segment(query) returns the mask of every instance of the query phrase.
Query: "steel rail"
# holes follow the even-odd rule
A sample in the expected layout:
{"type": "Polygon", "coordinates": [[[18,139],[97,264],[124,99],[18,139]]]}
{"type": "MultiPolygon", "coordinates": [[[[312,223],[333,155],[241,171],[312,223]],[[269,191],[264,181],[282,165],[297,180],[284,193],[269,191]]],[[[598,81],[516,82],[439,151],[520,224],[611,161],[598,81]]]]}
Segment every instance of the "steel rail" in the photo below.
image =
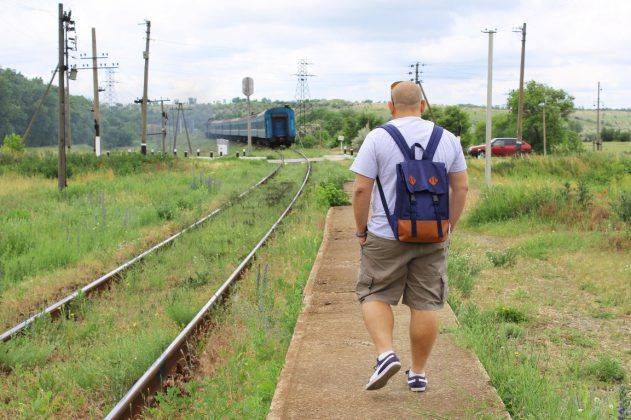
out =
{"type": "Polygon", "coordinates": [[[294,204],[302,193],[311,173],[311,163],[302,153],[295,151],[304,158],[308,166],[301,186],[285,210],[250,252],[217,290],[210,299],[146,371],[133,385],[105,418],[106,420],[132,418],[139,413],[147,396],[151,395],[161,389],[163,381],[175,370],[179,361],[185,358],[185,351],[184,347],[188,340],[203,323],[210,310],[235,280],[239,278],[245,269],[251,262],[255,254],[266,242],[292,208],[294,204]]]}
{"type": "Polygon", "coordinates": [[[81,295],[87,295],[101,289],[111,282],[114,278],[153,252],[169,244],[186,232],[199,226],[234,204],[238,200],[244,197],[276,175],[283,164],[279,164],[274,170],[259,181],[238,195],[236,199],[227,201],[199,220],[134,257],[116,268],[47,307],[42,311],[30,317],[4,332],[0,336],[0,343],[8,341],[31,325],[38,319],[47,315],[54,317],[60,314],[64,307],[81,295]]]}

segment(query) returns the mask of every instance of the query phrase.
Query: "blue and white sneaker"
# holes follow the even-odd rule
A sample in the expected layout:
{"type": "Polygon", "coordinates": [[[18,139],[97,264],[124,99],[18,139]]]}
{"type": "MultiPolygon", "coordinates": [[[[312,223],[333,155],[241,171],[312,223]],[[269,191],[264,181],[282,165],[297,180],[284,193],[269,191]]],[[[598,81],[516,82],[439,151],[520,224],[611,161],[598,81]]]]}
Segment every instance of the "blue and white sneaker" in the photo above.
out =
{"type": "Polygon", "coordinates": [[[392,351],[382,357],[377,359],[377,363],[374,372],[370,378],[368,383],[365,388],[367,390],[376,390],[385,386],[390,378],[400,370],[401,366],[400,361],[394,352],[392,351]]]}
{"type": "Polygon", "coordinates": [[[411,374],[409,369],[406,373],[407,377],[408,385],[411,391],[416,392],[425,392],[428,382],[425,374],[411,374]]]}

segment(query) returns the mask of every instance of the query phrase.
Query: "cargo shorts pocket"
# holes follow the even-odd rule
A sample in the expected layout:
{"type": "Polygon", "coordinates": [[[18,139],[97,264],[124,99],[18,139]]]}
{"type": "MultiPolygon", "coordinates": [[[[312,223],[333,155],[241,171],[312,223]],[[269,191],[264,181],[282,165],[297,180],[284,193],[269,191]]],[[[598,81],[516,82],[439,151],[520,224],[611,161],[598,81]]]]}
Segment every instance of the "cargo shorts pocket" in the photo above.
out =
{"type": "Polygon", "coordinates": [[[445,304],[448,297],[449,288],[448,286],[447,275],[443,274],[440,279],[441,291],[440,290],[441,296],[441,302],[445,304]]]}
{"type": "Polygon", "coordinates": [[[363,301],[365,297],[371,294],[374,283],[374,278],[366,273],[360,272],[358,280],[356,286],[356,294],[360,302],[364,302],[363,301]]]}

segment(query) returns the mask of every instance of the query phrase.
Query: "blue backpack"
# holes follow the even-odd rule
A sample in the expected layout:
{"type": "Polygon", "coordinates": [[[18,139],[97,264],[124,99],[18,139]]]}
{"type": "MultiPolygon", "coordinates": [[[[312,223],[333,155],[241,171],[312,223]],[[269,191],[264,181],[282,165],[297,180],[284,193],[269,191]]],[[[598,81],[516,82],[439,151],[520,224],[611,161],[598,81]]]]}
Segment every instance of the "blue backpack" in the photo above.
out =
{"type": "Polygon", "coordinates": [[[449,180],[444,162],[433,162],[432,160],[443,133],[443,127],[435,125],[425,150],[418,142],[410,148],[400,132],[394,125],[387,124],[380,127],[388,132],[401,151],[405,160],[397,165],[396,201],[394,214],[390,213],[379,177],[376,180],[383,207],[395,237],[401,242],[424,243],[437,243],[445,241],[448,236],[450,227],[449,216],[449,180]],[[421,160],[415,159],[415,146],[423,151],[421,160]]]}

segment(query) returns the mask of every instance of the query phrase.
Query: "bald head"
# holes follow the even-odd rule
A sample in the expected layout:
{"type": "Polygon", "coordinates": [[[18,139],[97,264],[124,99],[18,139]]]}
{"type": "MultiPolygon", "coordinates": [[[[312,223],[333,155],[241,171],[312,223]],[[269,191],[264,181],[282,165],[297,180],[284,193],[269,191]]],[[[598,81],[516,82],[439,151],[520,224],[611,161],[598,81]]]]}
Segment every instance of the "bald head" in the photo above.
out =
{"type": "Polygon", "coordinates": [[[422,96],[420,87],[415,83],[411,81],[404,81],[397,84],[391,91],[391,98],[392,100],[390,106],[392,114],[396,117],[401,114],[410,115],[420,115],[423,110],[422,96]]]}

